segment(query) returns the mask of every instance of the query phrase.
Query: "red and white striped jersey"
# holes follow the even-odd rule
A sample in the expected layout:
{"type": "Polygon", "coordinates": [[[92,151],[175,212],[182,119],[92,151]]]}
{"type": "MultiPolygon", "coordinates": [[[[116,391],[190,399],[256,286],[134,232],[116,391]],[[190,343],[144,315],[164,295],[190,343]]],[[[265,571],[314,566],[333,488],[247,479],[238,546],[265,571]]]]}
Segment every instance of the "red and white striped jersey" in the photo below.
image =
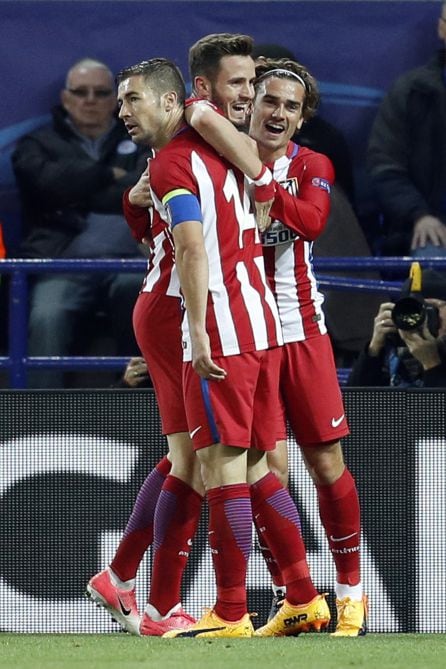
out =
{"type": "Polygon", "coordinates": [[[319,291],[312,264],[312,244],[324,229],[330,211],[330,188],[334,180],[334,171],[330,160],[325,156],[290,142],[285,156],[280,157],[270,167],[279,185],[271,212],[272,224],[262,236],[267,276],[278,306],[285,343],[304,340],[327,332],[324,315],[322,310],[323,296],[319,291]]]}
{"type": "MultiPolygon", "coordinates": [[[[147,271],[140,292],[152,292],[181,298],[180,285],[174,262],[174,245],[169,225],[162,219],[156,210],[142,208],[131,204],[129,200],[130,187],[125,192],[123,198],[123,210],[126,221],[134,238],[141,244],[143,238],[150,238],[150,255],[147,265],[147,271]]],[[[185,103],[185,108],[198,104],[204,104],[211,107],[216,113],[223,114],[211,101],[196,97],[189,97],[185,103]]]]}
{"type": "Polygon", "coordinates": [[[174,262],[174,246],[170,228],[161,218],[157,211],[132,205],[128,199],[128,191],[125,192],[123,200],[123,209],[125,218],[136,240],[141,243],[143,237],[150,238],[150,255],[147,265],[147,271],[142,284],[141,292],[151,292],[181,298],[179,281],[174,262]]]}
{"type": "MultiPolygon", "coordinates": [[[[150,164],[150,179],[154,204],[164,221],[170,222],[169,208],[172,204],[162,204],[166,200],[186,191],[198,199],[201,211],[204,240],[209,262],[209,294],[206,327],[210,340],[212,355],[227,356],[254,350],[262,350],[282,343],[282,336],[277,307],[266,279],[262,249],[250,200],[244,186],[244,176],[226,162],[194,131],[186,126],[172,139],[170,143],[158,152],[150,164]]],[[[190,341],[186,317],[183,322],[184,360],[191,360],[190,341]]]]}

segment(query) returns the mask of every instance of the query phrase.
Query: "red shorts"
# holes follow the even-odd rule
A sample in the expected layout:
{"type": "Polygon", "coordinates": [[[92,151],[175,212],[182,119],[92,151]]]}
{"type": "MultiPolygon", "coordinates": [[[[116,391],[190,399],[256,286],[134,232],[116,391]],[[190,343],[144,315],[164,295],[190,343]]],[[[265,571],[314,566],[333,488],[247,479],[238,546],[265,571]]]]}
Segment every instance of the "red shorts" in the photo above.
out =
{"type": "Polygon", "coordinates": [[[186,410],[190,432],[195,450],[219,443],[224,445],[245,448],[253,447],[262,451],[274,450],[276,441],[277,405],[279,373],[281,359],[281,348],[274,348],[264,351],[255,351],[227,357],[213,357],[214,362],[227,371],[226,380],[219,382],[204,380],[194,371],[190,362],[184,363],[183,372],[183,382],[186,410]]]}
{"type": "Polygon", "coordinates": [[[138,297],[133,312],[133,324],[136,340],[147,365],[156,396],[161,420],[163,434],[172,434],[188,431],[182,388],[182,363],[181,325],[182,315],[180,298],[155,293],[141,292],[138,297]]]}
{"type": "Polygon", "coordinates": [[[334,442],[350,434],[346,418],[329,336],[325,334],[304,341],[289,343],[282,347],[282,362],[280,376],[280,390],[288,421],[298,444],[304,446],[334,442]]]}

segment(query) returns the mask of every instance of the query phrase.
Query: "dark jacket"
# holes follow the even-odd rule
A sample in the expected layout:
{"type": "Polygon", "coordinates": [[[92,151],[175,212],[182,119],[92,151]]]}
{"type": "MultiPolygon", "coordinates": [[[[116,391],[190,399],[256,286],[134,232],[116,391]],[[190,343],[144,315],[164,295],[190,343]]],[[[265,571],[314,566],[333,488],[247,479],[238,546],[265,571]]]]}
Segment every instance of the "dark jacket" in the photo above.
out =
{"type": "Polygon", "coordinates": [[[406,254],[409,250],[415,220],[424,215],[430,214],[446,221],[446,91],[444,80],[444,54],[442,50],[439,55],[426,65],[410,71],[399,78],[382,102],[373,125],[369,142],[367,161],[379,205],[385,218],[383,253],[393,255],[406,254]]]}
{"type": "Polygon", "coordinates": [[[347,386],[363,386],[386,387],[390,385],[397,387],[419,387],[446,388],[446,362],[444,358],[444,344],[442,348],[442,362],[437,366],[424,372],[421,365],[408,351],[401,348],[398,352],[399,358],[399,363],[391,380],[391,370],[390,353],[396,353],[395,347],[384,347],[379,356],[373,357],[368,354],[368,343],[354,363],[347,382],[347,386]]]}
{"type": "Polygon", "coordinates": [[[122,214],[122,196],[127,187],[136,183],[146,165],[147,153],[133,145],[122,123],[118,121],[103,144],[98,161],[91,158],[81,146],[77,136],[66,122],[66,116],[62,107],[56,107],[53,113],[53,124],[38,129],[20,139],[12,156],[13,166],[21,196],[24,216],[25,238],[22,251],[23,257],[57,257],[68,243],[83,229],[85,216],[88,212],[122,214]],[[122,167],[128,174],[116,182],[111,167],[122,167]]]}

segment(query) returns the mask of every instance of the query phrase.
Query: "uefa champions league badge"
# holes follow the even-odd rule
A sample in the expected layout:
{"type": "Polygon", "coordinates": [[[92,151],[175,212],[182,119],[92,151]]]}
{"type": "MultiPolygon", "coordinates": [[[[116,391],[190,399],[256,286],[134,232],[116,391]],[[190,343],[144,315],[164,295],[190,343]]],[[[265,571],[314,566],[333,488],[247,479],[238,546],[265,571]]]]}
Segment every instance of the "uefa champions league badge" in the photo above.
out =
{"type": "Polygon", "coordinates": [[[133,153],[136,152],[137,148],[136,144],[135,144],[130,140],[123,140],[118,144],[117,149],[117,153],[121,155],[128,155],[133,153]]]}
{"type": "Polygon", "coordinates": [[[329,194],[330,192],[330,186],[329,182],[325,179],[318,177],[314,177],[311,182],[313,186],[320,188],[327,191],[329,194]]]}

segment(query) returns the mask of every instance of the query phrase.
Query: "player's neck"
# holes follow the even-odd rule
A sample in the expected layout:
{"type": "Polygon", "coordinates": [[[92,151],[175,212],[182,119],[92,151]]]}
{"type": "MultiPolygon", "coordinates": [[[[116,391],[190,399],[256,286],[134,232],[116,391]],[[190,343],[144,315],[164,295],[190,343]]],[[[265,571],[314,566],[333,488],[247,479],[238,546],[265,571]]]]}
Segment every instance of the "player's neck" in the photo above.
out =
{"type": "Polygon", "coordinates": [[[280,147],[279,149],[273,150],[267,147],[264,147],[258,144],[259,157],[263,164],[273,164],[277,160],[283,156],[286,155],[287,147],[280,147]]]}
{"type": "Polygon", "coordinates": [[[168,143],[185,123],[184,116],[184,110],[182,106],[181,107],[175,108],[170,115],[163,130],[158,139],[156,149],[160,149],[168,143]]]}

